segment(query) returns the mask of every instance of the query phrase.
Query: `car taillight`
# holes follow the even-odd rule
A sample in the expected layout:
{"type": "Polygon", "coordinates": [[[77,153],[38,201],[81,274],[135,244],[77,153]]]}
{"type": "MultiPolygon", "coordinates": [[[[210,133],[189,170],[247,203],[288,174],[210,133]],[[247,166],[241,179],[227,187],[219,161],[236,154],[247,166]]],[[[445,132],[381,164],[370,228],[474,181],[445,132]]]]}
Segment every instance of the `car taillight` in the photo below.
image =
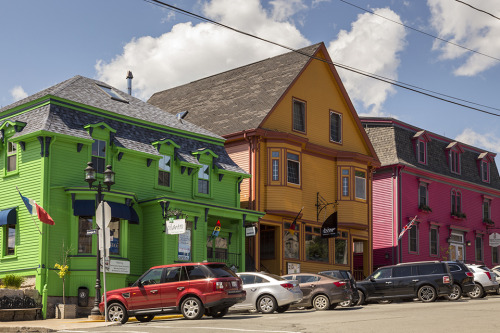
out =
{"type": "Polygon", "coordinates": [[[490,272],[488,272],[486,271],[485,273],[488,277],[491,281],[492,280],[490,272]]]}
{"type": "Polygon", "coordinates": [[[473,279],[474,275],[472,272],[466,272],[466,274],[468,277],[472,277],[473,279]]]}
{"type": "Polygon", "coordinates": [[[335,280],[334,285],[338,287],[342,287],[342,286],[346,285],[346,282],[342,281],[336,281],[335,280]]]}
{"type": "Polygon", "coordinates": [[[223,282],[214,282],[213,285],[214,291],[223,290],[224,290],[224,287],[223,282]]]}
{"type": "Polygon", "coordinates": [[[288,290],[292,290],[294,286],[292,285],[294,284],[288,283],[284,283],[280,285],[282,286],[282,287],[288,290]]]}
{"type": "Polygon", "coordinates": [[[448,276],[443,276],[443,283],[445,284],[449,284],[450,282],[450,277],[448,276]]]}

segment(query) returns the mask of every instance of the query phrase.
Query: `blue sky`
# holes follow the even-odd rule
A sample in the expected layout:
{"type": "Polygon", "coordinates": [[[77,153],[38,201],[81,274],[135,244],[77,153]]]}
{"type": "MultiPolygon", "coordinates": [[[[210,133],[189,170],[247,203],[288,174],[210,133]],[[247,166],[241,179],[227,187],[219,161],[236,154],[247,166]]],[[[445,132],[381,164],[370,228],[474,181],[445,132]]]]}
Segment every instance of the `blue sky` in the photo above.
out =
{"type": "MultiPolygon", "coordinates": [[[[93,0],[79,1],[57,0],[18,0],[0,2],[0,106],[4,106],[76,75],[81,75],[102,80],[121,89],[126,90],[125,76],[129,69],[134,73],[134,95],[146,100],[155,92],[276,55],[288,51],[139,0],[93,0]]],[[[182,0],[166,2],[242,30],[294,48],[298,48],[323,41],[328,49],[333,61],[438,92],[500,109],[499,94],[500,61],[466,51],[351,6],[339,0],[182,0]]],[[[351,73],[338,70],[359,114],[392,116],[411,124],[495,152],[500,152],[499,118],[430,98],[351,73]]],[[[452,0],[347,0],[353,4],[393,20],[496,58],[500,57],[500,31],[500,21],[452,0]]],[[[466,0],[472,5],[500,16],[500,3],[496,0],[466,0]]],[[[500,111],[479,107],[499,114],[500,111]]]]}

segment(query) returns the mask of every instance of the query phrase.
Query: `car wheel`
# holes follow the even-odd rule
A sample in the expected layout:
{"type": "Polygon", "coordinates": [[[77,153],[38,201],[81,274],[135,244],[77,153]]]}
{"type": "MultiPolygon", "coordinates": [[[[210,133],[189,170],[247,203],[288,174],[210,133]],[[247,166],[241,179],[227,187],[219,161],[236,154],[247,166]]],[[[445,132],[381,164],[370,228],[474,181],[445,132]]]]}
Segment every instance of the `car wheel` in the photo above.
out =
{"type": "Polygon", "coordinates": [[[346,300],[348,301],[344,301],[339,303],[341,307],[351,307],[353,304],[352,300],[346,300]]]}
{"type": "Polygon", "coordinates": [[[484,289],[483,288],[480,284],[475,284],[473,289],[472,291],[468,293],[469,297],[474,299],[482,297],[484,293],[484,289]]]}
{"type": "Polygon", "coordinates": [[[203,304],[198,298],[194,297],[188,297],[182,302],[181,307],[181,312],[183,316],[187,319],[192,320],[200,319],[203,315],[204,311],[204,306],[203,304]]]}
{"type": "Polygon", "coordinates": [[[283,313],[289,310],[290,306],[290,304],[282,306],[278,306],[276,311],[279,313],[283,313]]]}
{"type": "Polygon", "coordinates": [[[215,309],[210,309],[210,311],[208,311],[208,315],[213,317],[214,318],[221,318],[227,314],[229,308],[227,307],[223,308],[215,309]]]}
{"type": "Polygon", "coordinates": [[[257,310],[264,314],[268,314],[273,313],[277,310],[277,303],[274,297],[269,295],[263,295],[258,298],[257,303],[257,310]]]}
{"type": "Polygon", "coordinates": [[[358,302],[355,304],[359,306],[361,305],[364,305],[365,303],[365,297],[364,293],[360,290],[358,290],[359,298],[358,302]]]}
{"type": "Polygon", "coordinates": [[[315,296],[312,304],[315,309],[321,311],[329,309],[330,305],[330,302],[327,296],[325,295],[320,294],[320,295],[315,296]]]}
{"type": "Polygon", "coordinates": [[[462,295],[462,291],[461,287],[457,284],[453,284],[453,289],[451,293],[447,296],[448,300],[453,301],[460,299],[462,295]]]}
{"type": "Polygon", "coordinates": [[[118,303],[113,303],[108,306],[107,312],[108,316],[108,320],[112,322],[120,322],[121,324],[125,324],[128,320],[129,317],[126,309],[122,304],[118,303]]]}
{"type": "Polygon", "coordinates": [[[135,317],[138,321],[143,322],[149,322],[154,319],[155,315],[136,315],[135,317]]]}
{"type": "Polygon", "coordinates": [[[437,297],[437,293],[433,286],[426,285],[421,287],[418,290],[417,295],[420,301],[425,302],[431,302],[435,301],[437,297]]]}

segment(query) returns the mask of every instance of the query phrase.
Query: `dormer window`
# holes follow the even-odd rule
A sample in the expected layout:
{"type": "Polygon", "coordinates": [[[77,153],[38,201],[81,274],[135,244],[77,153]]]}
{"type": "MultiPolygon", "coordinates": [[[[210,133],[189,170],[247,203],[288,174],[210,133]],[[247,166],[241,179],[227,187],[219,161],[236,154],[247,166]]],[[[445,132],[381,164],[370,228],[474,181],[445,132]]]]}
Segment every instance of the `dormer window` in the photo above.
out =
{"type": "Polygon", "coordinates": [[[481,168],[480,173],[481,171],[481,178],[483,182],[489,182],[490,180],[490,166],[488,161],[486,160],[482,160],[480,163],[481,168]]]}
{"type": "Polygon", "coordinates": [[[171,156],[163,155],[159,162],[158,184],[159,185],[163,186],[170,187],[171,164],[171,156]]]}
{"type": "Polygon", "coordinates": [[[450,156],[449,154],[450,162],[450,171],[453,173],[460,174],[460,154],[459,152],[454,150],[450,150],[450,156]]]}
{"type": "Polygon", "coordinates": [[[425,141],[419,140],[417,143],[417,150],[418,162],[423,164],[427,164],[427,144],[425,141]]]}
{"type": "Polygon", "coordinates": [[[92,147],[92,161],[97,173],[102,173],[105,171],[106,157],[106,142],[102,140],[97,140],[97,139],[93,142],[92,147]]]}
{"type": "Polygon", "coordinates": [[[210,169],[209,165],[205,165],[203,164],[198,173],[198,192],[204,194],[209,194],[210,174],[210,169]]]}

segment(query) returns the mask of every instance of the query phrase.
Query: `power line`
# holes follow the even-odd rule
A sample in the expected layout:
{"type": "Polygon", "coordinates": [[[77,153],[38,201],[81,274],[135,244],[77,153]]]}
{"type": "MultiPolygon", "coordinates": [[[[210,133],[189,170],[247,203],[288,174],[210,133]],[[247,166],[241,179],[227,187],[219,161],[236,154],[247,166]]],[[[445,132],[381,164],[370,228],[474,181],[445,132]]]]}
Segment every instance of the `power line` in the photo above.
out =
{"type": "Polygon", "coordinates": [[[454,0],[476,10],[482,12],[495,18],[498,20],[500,20],[500,18],[496,16],[491,13],[484,10],[482,10],[469,4],[459,0],[454,0]]]}
{"type": "MultiPolygon", "coordinates": [[[[415,31],[428,36],[449,44],[459,47],[466,50],[495,60],[500,61],[500,58],[497,58],[472,49],[468,48],[464,46],[442,38],[436,36],[426,32],[420,30],[415,28],[396,21],[376,13],[370,10],[365,9],[361,7],[344,0],[338,0],[344,3],[364,11],[385,19],[394,23],[415,31]]],[[[462,1],[456,0],[457,1],[461,2],[462,1]]]]}
{"type": "Polygon", "coordinates": [[[297,50],[292,48],[251,34],[223,24],[174,6],[158,0],[143,0],[146,2],[154,4],[163,7],[167,7],[175,11],[190,17],[196,18],[233,31],[274,45],[278,46],[313,59],[318,60],[355,73],[381,81],[405,89],[430,97],[446,102],[467,108],[490,115],[500,117],[500,114],[495,113],[457,102],[458,101],[487,108],[494,110],[500,111],[500,109],[483,105],[437,92],[388,78],[352,67],[310,55],[300,50],[297,50]],[[449,100],[453,99],[457,101],[449,100]]]}

